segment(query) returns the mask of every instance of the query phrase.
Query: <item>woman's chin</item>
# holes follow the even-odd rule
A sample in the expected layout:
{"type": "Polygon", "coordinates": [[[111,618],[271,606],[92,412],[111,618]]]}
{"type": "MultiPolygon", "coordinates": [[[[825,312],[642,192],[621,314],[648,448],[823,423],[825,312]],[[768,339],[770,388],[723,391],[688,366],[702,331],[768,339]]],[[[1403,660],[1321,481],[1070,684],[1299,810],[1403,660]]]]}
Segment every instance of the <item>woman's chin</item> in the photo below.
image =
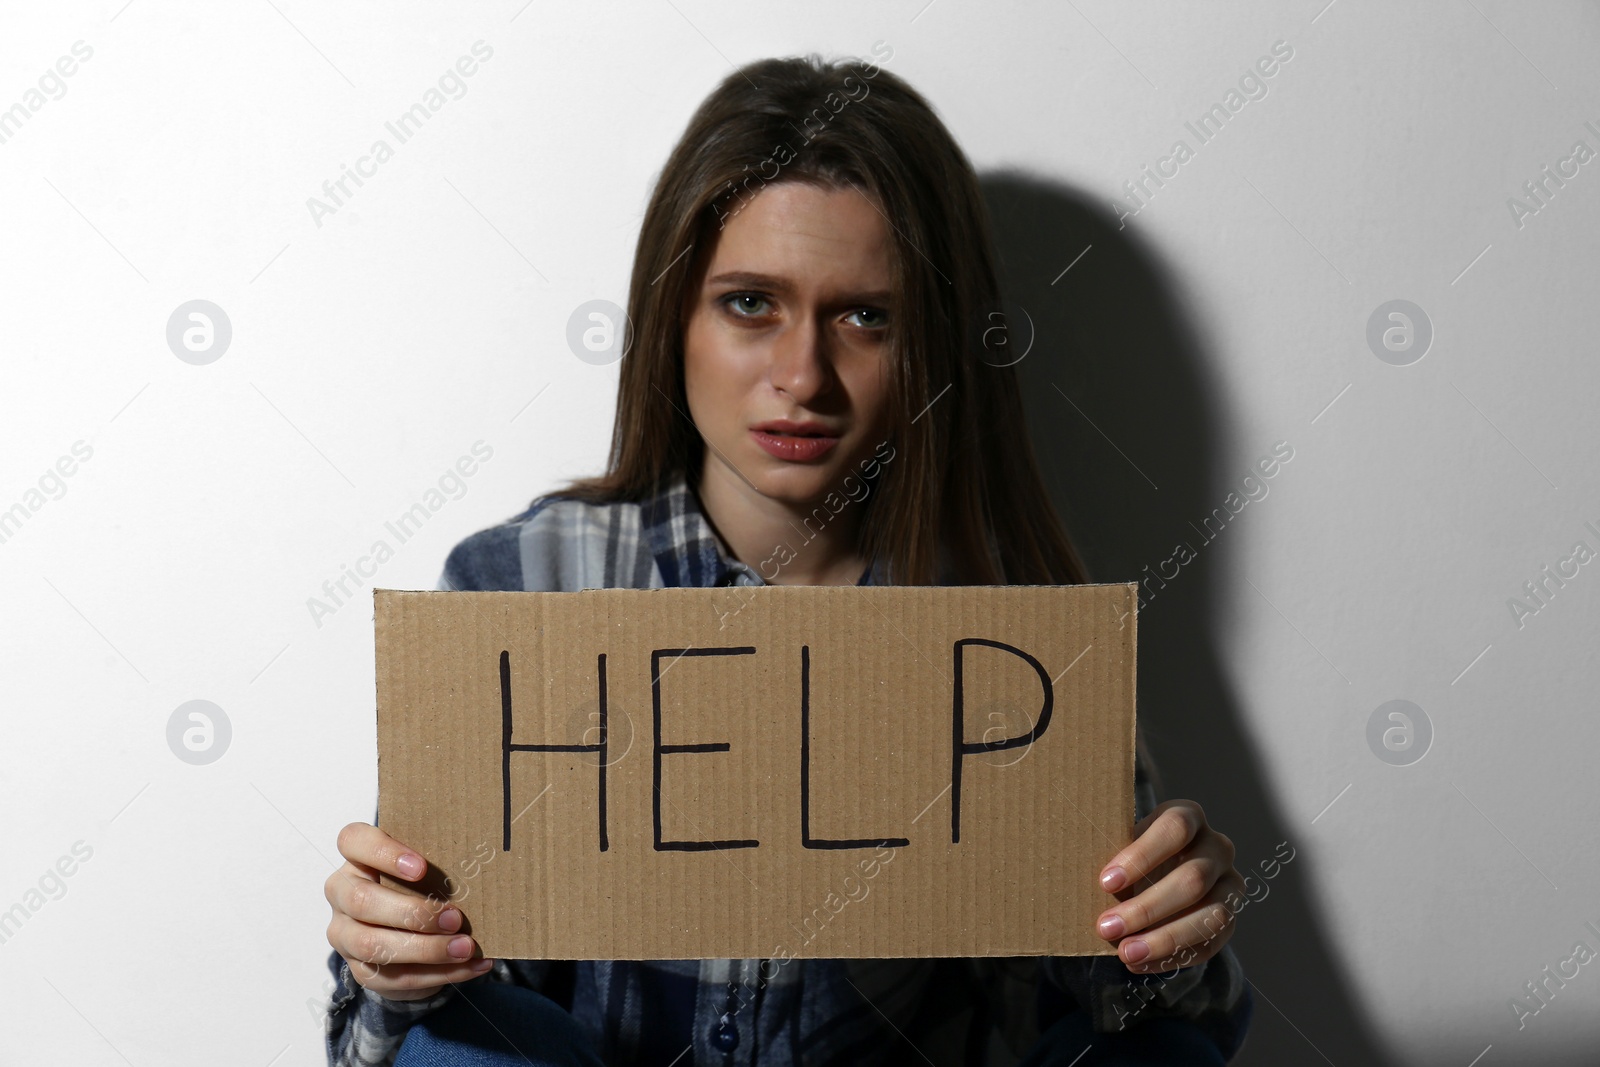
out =
{"type": "Polygon", "coordinates": [[[820,505],[830,492],[843,494],[840,485],[841,477],[830,464],[825,467],[814,465],[789,464],[782,468],[763,471],[753,479],[756,489],[769,499],[797,509],[820,505]]]}

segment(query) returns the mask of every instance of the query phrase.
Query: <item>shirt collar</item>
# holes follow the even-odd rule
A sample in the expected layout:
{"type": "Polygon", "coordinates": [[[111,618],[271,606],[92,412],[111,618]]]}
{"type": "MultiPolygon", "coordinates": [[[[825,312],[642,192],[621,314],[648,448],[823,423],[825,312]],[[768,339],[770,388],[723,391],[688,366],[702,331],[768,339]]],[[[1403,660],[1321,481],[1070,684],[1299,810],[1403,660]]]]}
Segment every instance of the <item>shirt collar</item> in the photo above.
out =
{"type": "MultiPolygon", "coordinates": [[[[641,521],[645,537],[667,587],[711,587],[741,584],[767,584],[755,569],[733,557],[704,515],[698,496],[681,473],[676,475],[655,494],[641,503],[641,521]]],[[[857,585],[881,584],[880,569],[874,560],[866,570],[857,585]]]]}

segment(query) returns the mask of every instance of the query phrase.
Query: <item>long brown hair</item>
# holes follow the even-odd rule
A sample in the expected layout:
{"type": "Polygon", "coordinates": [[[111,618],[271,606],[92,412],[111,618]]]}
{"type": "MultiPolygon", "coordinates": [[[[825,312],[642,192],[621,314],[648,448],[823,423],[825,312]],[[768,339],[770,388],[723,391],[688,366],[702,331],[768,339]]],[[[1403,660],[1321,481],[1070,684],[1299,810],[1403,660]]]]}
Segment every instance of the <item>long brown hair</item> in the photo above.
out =
{"type": "Polygon", "coordinates": [[[887,569],[889,585],[933,585],[944,553],[958,584],[1081,584],[1088,580],[1084,565],[1048,500],[1026,430],[1016,372],[995,354],[1004,330],[990,221],[971,164],[926,100],[895,74],[862,60],[823,61],[813,56],[754,61],[727,76],[696,110],[662,170],[643,219],[632,271],[617,405],[607,472],[575,481],[552,495],[601,502],[645,499],[678,474],[697,482],[705,446],[688,413],[684,376],[684,308],[721,227],[759,188],[773,181],[803,181],[827,187],[856,187],[875,201],[891,229],[892,284],[897,296],[890,333],[889,441],[895,451],[863,506],[860,551],[887,569]]]}

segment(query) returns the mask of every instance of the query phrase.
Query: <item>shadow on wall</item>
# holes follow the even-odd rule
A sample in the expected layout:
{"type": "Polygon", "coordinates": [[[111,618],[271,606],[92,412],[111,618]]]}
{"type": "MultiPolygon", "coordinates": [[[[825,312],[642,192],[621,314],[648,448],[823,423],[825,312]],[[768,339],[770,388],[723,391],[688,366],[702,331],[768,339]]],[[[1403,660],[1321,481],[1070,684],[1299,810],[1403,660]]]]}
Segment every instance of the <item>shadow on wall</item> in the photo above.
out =
{"type": "MultiPolygon", "coordinates": [[[[1354,998],[1306,889],[1314,870],[1302,825],[1289,825],[1268,793],[1258,757],[1222,675],[1210,632],[1220,613],[1214,587],[1218,557],[1229,549],[1226,527],[1207,545],[1190,524],[1212,513],[1248,470],[1218,470],[1226,418],[1195,331],[1180,315],[1175,287],[1129,227],[1119,231],[1115,216],[1073,191],[1007,172],[980,179],[995,225],[1014,359],[1029,339],[1025,309],[1034,329],[1033,347],[1017,365],[1032,437],[1049,493],[1096,582],[1142,581],[1185,540],[1198,554],[1163,586],[1152,585],[1138,620],[1139,718],[1161,778],[1158,797],[1199,800],[1210,823],[1234,840],[1240,873],[1250,873],[1285,840],[1298,854],[1241,913],[1232,943],[1256,992],[1255,1012],[1246,1044],[1233,1062],[1240,1067],[1323,1062],[1383,1067],[1391,1062],[1354,998]]],[[[1277,442],[1262,440],[1231,450],[1253,462],[1277,442]]],[[[1235,521],[1250,522],[1248,508],[1235,521]]]]}

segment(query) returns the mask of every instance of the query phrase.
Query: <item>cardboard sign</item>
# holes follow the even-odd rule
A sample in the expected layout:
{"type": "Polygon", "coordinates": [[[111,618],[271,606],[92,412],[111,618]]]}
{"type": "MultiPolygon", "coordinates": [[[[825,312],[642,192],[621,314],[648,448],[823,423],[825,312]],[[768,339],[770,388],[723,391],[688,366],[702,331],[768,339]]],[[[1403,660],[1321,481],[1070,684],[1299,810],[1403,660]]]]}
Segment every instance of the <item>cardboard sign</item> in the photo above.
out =
{"type": "Polygon", "coordinates": [[[487,956],[536,959],[799,958],[1113,954],[1093,925],[1112,898],[1097,886],[1098,870],[1132,838],[1135,710],[1135,585],[1038,587],[756,587],[587,591],[572,593],[375,591],[380,826],[431,863],[423,888],[454,899],[487,956]]]}

